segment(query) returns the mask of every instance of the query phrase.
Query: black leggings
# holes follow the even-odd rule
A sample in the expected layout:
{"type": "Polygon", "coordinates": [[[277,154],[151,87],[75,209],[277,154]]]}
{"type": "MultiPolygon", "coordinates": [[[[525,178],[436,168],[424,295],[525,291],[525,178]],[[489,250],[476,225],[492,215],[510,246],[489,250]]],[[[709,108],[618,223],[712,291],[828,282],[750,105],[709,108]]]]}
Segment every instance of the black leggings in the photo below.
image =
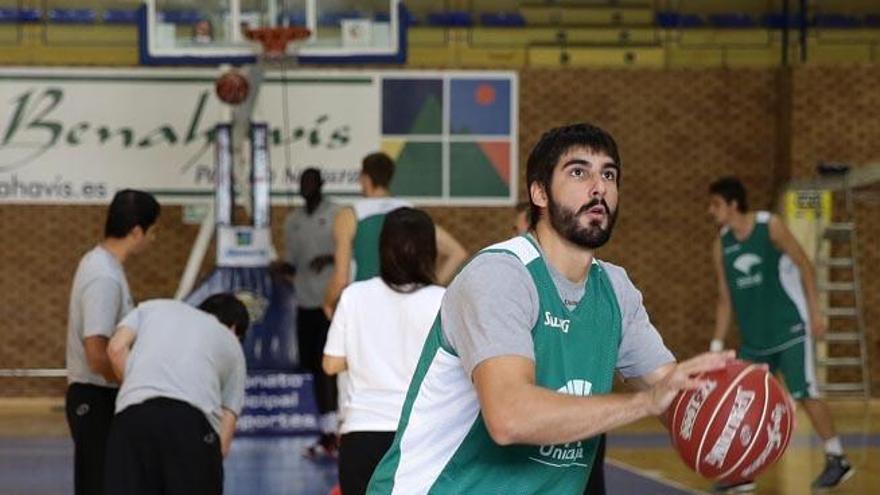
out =
{"type": "Polygon", "coordinates": [[[325,316],[322,309],[312,309],[298,308],[297,315],[297,334],[300,357],[300,365],[313,375],[314,392],[319,414],[324,414],[337,411],[337,393],[336,378],[325,374],[322,367],[323,352],[326,341],[330,323],[325,316]]]}
{"type": "Polygon", "coordinates": [[[339,454],[339,475],[340,487],[343,495],[360,495],[365,494],[372,475],[376,467],[390,447],[394,439],[395,432],[355,432],[347,433],[341,436],[339,454]]]}
{"type": "Polygon", "coordinates": [[[311,309],[297,308],[296,317],[296,334],[299,345],[299,361],[301,366],[312,374],[315,388],[315,399],[320,414],[325,414],[336,411],[337,407],[336,376],[327,376],[320,364],[324,356],[324,346],[327,342],[327,332],[330,328],[330,322],[325,315],[322,309],[311,309]]]}

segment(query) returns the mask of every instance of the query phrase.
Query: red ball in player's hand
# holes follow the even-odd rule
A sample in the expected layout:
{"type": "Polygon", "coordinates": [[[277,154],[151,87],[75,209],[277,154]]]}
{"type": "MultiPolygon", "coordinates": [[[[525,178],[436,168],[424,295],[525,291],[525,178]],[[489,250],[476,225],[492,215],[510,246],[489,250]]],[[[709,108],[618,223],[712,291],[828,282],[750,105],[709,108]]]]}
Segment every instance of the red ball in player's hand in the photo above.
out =
{"type": "Polygon", "coordinates": [[[670,433],[673,445],[687,465],[701,475],[719,482],[732,483],[751,480],[778,460],[786,450],[794,427],[794,407],[786,392],[765,366],[732,359],[724,369],[705,373],[699,377],[706,382],[696,390],[682,391],[672,403],[669,414],[671,418],[670,433]]]}

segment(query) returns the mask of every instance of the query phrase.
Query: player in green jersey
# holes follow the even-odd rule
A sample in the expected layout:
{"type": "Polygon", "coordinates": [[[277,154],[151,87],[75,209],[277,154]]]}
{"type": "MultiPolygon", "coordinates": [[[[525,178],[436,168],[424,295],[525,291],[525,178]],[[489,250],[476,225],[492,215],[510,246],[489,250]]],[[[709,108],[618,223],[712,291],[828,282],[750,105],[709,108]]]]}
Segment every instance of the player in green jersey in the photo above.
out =
{"type": "Polygon", "coordinates": [[[678,365],[648,318],[639,293],[621,267],[594,259],[594,251],[609,239],[617,212],[620,159],[612,136],[590,124],[576,124],[549,130],[534,148],[527,163],[528,188],[532,205],[530,232],[484,249],[463,268],[448,289],[427,340],[406,398],[394,441],[372,477],[369,495],[431,493],[582,494],[593,464],[599,434],[648,416],[663,414],[679,391],[701,385],[694,374],[722,367],[734,353],[706,353],[678,365]],[[615,369],[642,389],[634,393],[610,393],[615,369]]]}
{"type": "MultiPolygon", "coordinates": [[[[323,306],[325,314],[330,318],[344,288],[352,281],[360,281],[372,278],[379,274],[379,237],[386,215],[394,209],[413,206],[408,201],[392,197],[390,189],[394,171],[394,161],[384,153],[378,152],[367,155],[363,160],[361,174],[359,180],[364,198],[355,201],[351,207],[340,209],[335,218],[333,228],[335,245],[334,262],[334,272],[326,290],[323,306]],[[352,277],[352,262],[354,262],[354,276],[352,277]]],[[[438,256],[436,279],[442,285],[447,284],[467,256],[467,252],[455,238],[440,226],[435,224],[438,256]]]]}
{"type": "MultiPolygon", "coordinates": [[[[828,488],[836,486],[850,477],[854,471],[845,456],[827,404],[819,398],[813,363],[813,337],[823,337],[827,326],[820,310],[814,273],[811,263],[795,238],[779,218],[765,211],[749,212],[745,187],[736,177],[726,177],[711,183],[709,212],[722,230],[711,249],[718,281],[718,297],[715,332],[710,349],[720,350],[731,322],[732,312],[736,315],[741,337],[740,358],[768,364],[772,372],[780,372],[792,396],[802,404],[816,431],[825,443],[826,468],[813,483],[813,488],[828,488]]],[[[735,492],[754,487],[752,482],[731,487],[717,487],[719,491],[735,492]]]]}

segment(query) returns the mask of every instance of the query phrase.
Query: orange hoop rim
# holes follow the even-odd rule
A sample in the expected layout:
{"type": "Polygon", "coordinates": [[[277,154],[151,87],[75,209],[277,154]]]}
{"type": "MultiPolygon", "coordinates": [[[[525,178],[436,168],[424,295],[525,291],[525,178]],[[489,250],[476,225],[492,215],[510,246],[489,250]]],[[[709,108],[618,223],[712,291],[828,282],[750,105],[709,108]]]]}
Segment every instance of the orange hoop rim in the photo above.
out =
{"type": "Polygon", "coordinates": [[[246,38],[259,43],[263,46],[263,56],[271,58],[279,58],[286,55],[286,47],[290,42],[307,38],[311,35],[311,31],[307,28],[299,26],[282,26],[278,27],[272,27],[250,28],[245,31],[246,38]]]}

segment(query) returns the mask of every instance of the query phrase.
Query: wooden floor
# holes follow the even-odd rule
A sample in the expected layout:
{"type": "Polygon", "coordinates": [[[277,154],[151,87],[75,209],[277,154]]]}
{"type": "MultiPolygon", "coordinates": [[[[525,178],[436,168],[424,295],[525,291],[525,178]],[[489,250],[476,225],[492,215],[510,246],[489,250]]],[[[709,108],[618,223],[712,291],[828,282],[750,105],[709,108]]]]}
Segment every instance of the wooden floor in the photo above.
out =
{"type": "MultiPolygon", "coordinates": [[[[608,462],[615,471],[623,469],[680,489],[676,492],[704,493],[710,491],[711,483],[689,470],[670,447],[666,432],[655,419],[641,421],[609,435],[608,462]]],[[[880,494],[880,400],[868,401],[831,401],[830,405],[847,453],[857,470],[856,475],[832,493],[839,494],[880,494]]],[[[788,495],[810,493],[810,482],[821,472],[824,461],[821,443],[816,438],[805,415],[799,410],[795,433],[790,447],[780,462],[759,478],[757,493],[788,495]]],[[[4,442],[17,447],[27,440],[65,439],[68,434],[61,399],[0,399],[0,445],[4,442]]],[[[4,493],[4,476],[8,476],[0,465],[0,493],[4,493]]],[[[250,447],[245,441],[241,441],[238,450],[245,453],[250,447]]],[[[292,453],[291,457],[298,458],[298,453],[292,453]]]]}
{"type": "MultiPolygon", "coordinates": [[[[828,401],[848,456],[856,469],[856,475],[832,492],[836,494],[880,494],[880,400],[867,401],[828,401]]],[[[693,489],[710,491],[711,483],[687,468],[669,444],[666,432],[656,420],[651,419],[639,422],[613,434],[609,441],[608,458],[637,469],[646,474],[673,481],[693,489]]],[[[758,494],[798,495],[809,493],[812,480],[821,472],[824,466],[823,447],[813,432],[807,416],[799,409],[794,437],[788,449],[781,460],[758,479],[758,494]]]]}

